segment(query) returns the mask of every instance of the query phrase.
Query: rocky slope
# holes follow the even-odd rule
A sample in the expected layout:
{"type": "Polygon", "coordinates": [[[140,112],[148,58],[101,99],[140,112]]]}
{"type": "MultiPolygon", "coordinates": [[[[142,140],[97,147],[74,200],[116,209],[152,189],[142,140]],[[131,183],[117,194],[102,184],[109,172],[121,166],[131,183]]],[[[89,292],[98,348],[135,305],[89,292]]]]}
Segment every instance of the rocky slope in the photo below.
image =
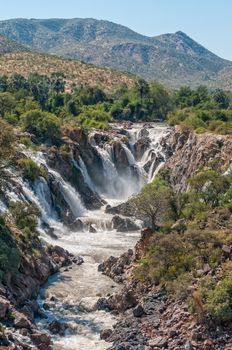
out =
{"type": "MultiPolygon", "coordinates": [[[[188,285],[187,292],[195,304],[195,314],[189,311],[189,302],[176,298],[174,293],[167,289],[165,283],[157,285],[139,279],[137,271],[140,260],[147,254],[156,234],[149,229],[144,229],[141,234],[141,240],[136,244],[134,253],[130,250],[119,258],[111,257],[99,266],[99,270],[110,277],[115,281],[123,285],[123,290],[119,293],[105,299],[100,299],[98,303],[99,308],[105,309],[109,312],[118,312],[123,315],[123,319],[112,329],[106,329],[101,334],[102,338],[114,344],[108,349],[115,350],[139,350],[166,349],[175,350],[179,349],[188,350],[228,350],[232,348],[231,322],[220,324],[207,313],[199,300],[197,289],[197,284],[200,277],[212,278],[219,282],[221,267],[210,268],[206,263],[203,270],[199,270],[195,277],[195,281],[188,285]]],[[[188,188],[188,180],[197,170],[210,164],[215,168],[225,169],[227,173],[231,168],[231,160],[232,142],[231,137],[211,134],[198,135],[188,130],[182,130],[176,127],[171,133],[162,139],[161,143],[166,151],[167,160],[163,168],[169,171],[169,180],[176,193],[184,191],[188,188]]],[[[215,210],[204,220],[200,220],[192,226],[196,228],[198,223],[201,230],[209,229],[217,235],[226,235],[228,242],[228,246],[219,245],[223,261],[229,264],[232,260],[231,231],[231,225],[232,219],[230,211],[215,210]]],[[[124,205],[109,209],[114,212],[130,215],[128,206],[124,205]]],[[[177,226],[173,224],[172,235],[177,226]]],[[[176,239],[181,233],[176,233],[176,239]]]]}
{"type": "Polygon", "coordinates": [[[22,45],[5,37],[1,35],[0,36],[0,54],[3,54],[17,52],[26,52],[30,51],[29,49],[22,45]]]}
{"type": "Polygon", "coordinates": [[[1,217],[0,232],[0,236],[2,240],[19,254],[19,261],[17,269],[12,274],[10,270],[4,278],[3,283],[0,282],[0,323],[1,327],[0,334],[0,347],[3,349],[22,349],[26,350],[33,349],[39,349],[41,350],[50,349],[51,340],[47,333],[42,332],[38,330],[34,323],[34,319],[41,311],[36,301],[41,285],[46,282],[49,276],[59,271],[60,268],[72,264],[71,256],[63,249],[57,246],[44,247],[38,237],[32,234],[30,240],[26,241],[24,233],[17,229],[13,228],[9,222],[6,226],[1,217]]]}
{"type": "MultiPolygon", "coordinates": [[[[190,313],[188,304],[183,301],[178,301],[160,285],[156,286],[151,284],[142,282],[135,277],[134,272],[141,257],[146,254],[148,248],[153,235],[152,230],[146,229],[141,234],[141,238],[136,245],[134,253],[130,250],[119,258],[111,257],[99,266],[99,270],[119,283],[122,283],[123,287],[121,292],[112,296],[107,299],[101,298],[98,302],[99,309],[103,309],[109,312],[118,312],[123,315],[122,320],[117,323],[113,329],[105,329],[101,334],[101,338],[113,344],[108,350],[156,350],[161,349],[180,350],[230,350],[232,346],[231,327],[230,323],[220,325],[207,314],[195,313],[190,313]]],[[[204,275],[216,275],[217,271],[207,270],[204,275]]],[[[226,256],[228,262],[232,257],[232,250],[230,250],[230,257],[226,256]]],[[[189,292],[192,287],[193,299],[194,297],[194,287],[189,285],[189,292]]]]}
{"type": "Polygon", "coordinates": [[[231,89],[231,81],[230,77],[232,68],[231,62],[222,59],[212,53],[180,31],[173,34],[166,34],[154,37],[147,37],[139,34],[123,26],[111,22],[92,19],[77,19],[14,19],[0,22],[0,33],[22,44],[42,52],[78,59],[104,67],[108,67],[130,72],[141,76],[147,79],[155,79],[174,87],[186,84],[193,86],[204,84],[211,86],[219,86],[231,89]]]}
{"type": "Polygon", "coordinates": [[[171,184],[176,192],[180,192],[186,190],[188,185],[187,181],[199,168],[207,166],[211,163],[215,167],[219,169],[224,167],[225,171],[228,169],[231,164],[232,141],[230,136],[217,135],[209,133],[201,134],[197,134],[193,133],[188,130],[183,130],[177,127],[174,132],[162,141],[167,145],[166,149],[170,152],[170,156],[164,167],[171,170],[170,180],[171,184]]]}

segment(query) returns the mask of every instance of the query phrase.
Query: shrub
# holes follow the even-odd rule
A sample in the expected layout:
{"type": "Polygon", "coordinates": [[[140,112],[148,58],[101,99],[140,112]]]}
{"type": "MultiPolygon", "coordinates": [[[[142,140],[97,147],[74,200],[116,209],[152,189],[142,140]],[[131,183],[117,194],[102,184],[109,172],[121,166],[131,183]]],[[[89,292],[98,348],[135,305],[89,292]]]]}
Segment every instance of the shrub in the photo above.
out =
{"type": "Polygon", "coordinates": [[[22,170],[22,174],[28,179],[32,181],[36,180],[39,176],[41,176],[43,172],[40,166],[38,166],[32,159],[28,159],[26,158],[24,159],[20,159],[18,162],[19,165],[22,170]]]}
{"type": "Polygon", "coordinates": [[[21,119],[22,119],[23,126],[26,131],[31,133],[43,141],[57,141],[60,137],[61,136],[60,131],[60,120],[53,114],[39,110],[32,110],[23,115],[21,119]]]}
{"type": "Polygon", "coordinates": [[[10,274],[14,274],[17,270],[19,265],[20,259],[20,254],[18,249],[13,238],[12,237],[11,233],[7,227],[6,226],[4,221],[2,217],[0,217],[0,281],[4,280],[7,275],[10,274]]]}
{"type": "Polygon", "coordinates": [[[17,227],[22,230],[27,230],[24,232],[28,232],[28,229],[33,232],[37,231],[36,230],[37,224],[37,217],[39,214],[38,209],[32,204],[26,204],[22,202],[14,202],[10,204],[10,211],[17,227]]]}
{"type": "Polygon", "coordinates": [[[212,291],[209,291],[207,298],[206,304],[207,308],[211,313],[214,317],[220,321],[232,321],[232,276],[228,276],[230,277],[226,277],[219,283],[217,285],[212,291]]]}

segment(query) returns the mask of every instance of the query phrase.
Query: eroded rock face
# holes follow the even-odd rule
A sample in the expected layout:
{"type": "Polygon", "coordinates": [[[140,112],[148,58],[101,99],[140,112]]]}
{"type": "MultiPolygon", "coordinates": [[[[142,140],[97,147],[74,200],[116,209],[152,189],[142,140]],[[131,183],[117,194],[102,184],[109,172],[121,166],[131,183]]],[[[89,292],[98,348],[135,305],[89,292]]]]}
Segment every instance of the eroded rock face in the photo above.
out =
{"type": "Polygon", "coordinates": [[[101,273],[102,272],[113,279],[117,282],[122,282],[123,274],[125,270],[132,262],[134,258],[134,254],[132,249],[129,249],[128,251],[124,253],[118,258],[116,258],[112,256],[107,259],[101,264],[99,265],[98,269],[101,273]]]}
{"type": "Polygon", "coordinates": [[[202,166],[207,166],[211,161],[216,162],[219,168],[223,167],[228,168],[231,163],[232,145],[231,136],[227,135],[225,136],[206,133],[204,134],[196,134],[189,131],[182,131],[177,127],[174,132],[170,134],[167,138],[163,140],[164,144],[168,145],[167,151],[172,154],[168,160],[165,166],[166,169],[170,169],[170,178],[171,184],[176,192],[178,192],[186,190],[188,179],[202,166]]]}
{"type": "Polygon", "coordinates": [[[140,160],[145,152],[149,147],[150,143],[150,139],[148,137],[144,137],[140,139],[135,143],[134,148],[135,156],[137,160],[140,160]]]}
{"type": "Polygon", "coordinates": [[[114,141],[112,147],[112,158],[115,165],[119,173],[124,173],[126,168],[131,164],[129,164],[127,155],[125,150],[120,141],[114,141]]]}
{"type": "MultiPolygon", "coordinates": [[[[103,174],[104,170],[102,160],[97,150],[92,146],[91,141],[92,136],[95,143],[99,141],[99,138],[96,134],[96,141],[94,137],[95,135],[91,136],[85,131],[81,129],[74,129],[70,130],[68,129],[63,131],[64,135],[70,139],[72,143],[73,141],[72,148],[74,158],[77,162],[80,155],[83,160],[91,178],[96,185],[102,188],[104,185],[104,177],[100,174],[103,174]]],[[[108,136],[100,134],[101,142],[106,139],[108,140],[108,136]]]]}
{"type": "Polygon", "coordinates": [[[152,229],[148,228],[145,228],[145,229],[141,231],[141,237],[139,241],[137,243],[135,247],[135,260],[137,261],[141,259],[146,253],[147,249],[149,245],[150,240],[153,235],[154,234],[152,229]]]}
{"type": "MultiPolygon", "coordinates": [[[[81,197],[87,209],[99,209],[103,203],[101,199],[98,194],[91,189],[86,182],[78,164],[79,158],[79,152],[75,149],[69,148],[68,152],[63,152],[63,154],[60,150],[54,149],[50,150],[48,157],[48,163],[52,168],[60,173],[63,178],[67,181],[77,190],[81,197]]],[[[60,184],[53,178],[51,181],[51,185],[53,192],[54,198],[55,196],[54,202],[61,207],[60,216],[62,216],[62,209],[65,208],[66,212],[70,213],[70,209],[60,189],[60,184]]],[[[71,212],[69,221],[74,221],[71,212]]],[[[65,222],[64,217],[60,218],[65,222]]],[[[95,156],[92,157],[95,159],[95,156]]]]}

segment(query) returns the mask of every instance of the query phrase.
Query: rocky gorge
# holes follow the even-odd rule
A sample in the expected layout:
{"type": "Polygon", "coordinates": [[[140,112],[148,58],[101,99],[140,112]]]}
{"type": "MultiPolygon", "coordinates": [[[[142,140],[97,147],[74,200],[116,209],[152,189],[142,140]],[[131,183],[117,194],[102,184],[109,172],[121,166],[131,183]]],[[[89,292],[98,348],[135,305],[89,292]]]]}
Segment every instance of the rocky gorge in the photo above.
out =
{"type": "MultiPolygon", "coordinates": [[[[49,349],[52,340],[54,349],[106,349],[110,347],[115,350],[186,349],[220,349],[229,350],[231,346],[230,329],[216,330],[205,329],[188,311],[186,305],[176,303],[158,287],[141,284],[132,278],[132,272],[138,261],[145,254],[148,243],[152,236],[152,232],[144,228],[150,223],[136,217],[127,204],[127,199],[139,192],[144,184],[152,181],[160,169],[171,169],[170,182],[176,194],[188,188],[188,178],[200,167],[217,160],[217,166],[230,172],[232,144],[230,137],[210,134],[198,135],[190,131],[177,128],[170,128],[163,124],[155,123],[124,123],[110,125],[109,131],[93,131],[87,132],[80,129],[64,129],[61,147],[45,147],[37,151],[29,149],[19,143],[19,154],[27,159],[31,159],[43,170],[42,175],[33,180],[19,176],[11,178],[1,198],[0,211],[6,217],[11,202],[25,202],[36,207],[39,213],[37,228],[40,238],[36,237],[31,243],[39,252],[33,258],[21,259],[18,273],[14,279],[14,285],[7,283],[1,286],[0,313],[6,330],[1,334],[1,347],[11,349],[49,349]],[[36,326],[34,322],[34,313],[36,317],[36,326]],[[40,285],[43,286],[39,296],[40,285]],[[139,241],[141,228],[142,237],[139,241]]],[[[28,242],[19,248],[26,251],[28,242]]]]}

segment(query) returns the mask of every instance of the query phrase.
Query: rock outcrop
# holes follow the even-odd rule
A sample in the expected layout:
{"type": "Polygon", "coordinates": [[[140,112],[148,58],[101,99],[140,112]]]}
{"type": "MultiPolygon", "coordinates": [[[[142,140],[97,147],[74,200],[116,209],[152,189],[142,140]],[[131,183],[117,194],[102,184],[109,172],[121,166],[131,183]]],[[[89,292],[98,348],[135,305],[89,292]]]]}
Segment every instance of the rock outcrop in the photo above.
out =
{"type": "Polygon", "coordinates": [[[174,131],[165,138],[163,139],[162,143],[165,148],[168,159],[165,165],[165,169],[170,169],[170,182],[176,192],[180,192],[187,189],[188,183],[188,179],[201,167],[206,167],[213,163],[215,167],[222,168],[224,167],[225,171],[228,169],[231,164],[232,144],[231,136],[229,135],[224,136],[207,133],[201,134],[197,134],[187,130],[182,130],[177,126],[174,131]]]}
{"type": "MultiPolygon", "coordinates": [[[[27,350],[31,349],[36,350],[47,350],[52,349],[50,336],[47,333],[39,331],[33,323],[35,315],[39,314],[39,307],[36,301],[39,291],[41,285],[47,281],[48,277],[58,271],[61,267],[70,265],[74,259],[69,253],[62,248],[57,246],[49,246],[46,250],[38,238],[34,237],[26,244],[17,237],[17,246],[20,253],[21,257],[18,269],[13,275],[9,273],[6,280],[4,278],[4,285],[0,283],[0,321],[2,326],[7,328],[3,331],[0,327],[0,347],[5,345],[4,349],[27,350]],[[38,252],[35,256],[31,253],[31,249],[38,252]],[[21,336],[26,336],[26,340],[21,336]]],[[[20,232],[16,230],[13,234],[20,236],[20,232]]]]}

